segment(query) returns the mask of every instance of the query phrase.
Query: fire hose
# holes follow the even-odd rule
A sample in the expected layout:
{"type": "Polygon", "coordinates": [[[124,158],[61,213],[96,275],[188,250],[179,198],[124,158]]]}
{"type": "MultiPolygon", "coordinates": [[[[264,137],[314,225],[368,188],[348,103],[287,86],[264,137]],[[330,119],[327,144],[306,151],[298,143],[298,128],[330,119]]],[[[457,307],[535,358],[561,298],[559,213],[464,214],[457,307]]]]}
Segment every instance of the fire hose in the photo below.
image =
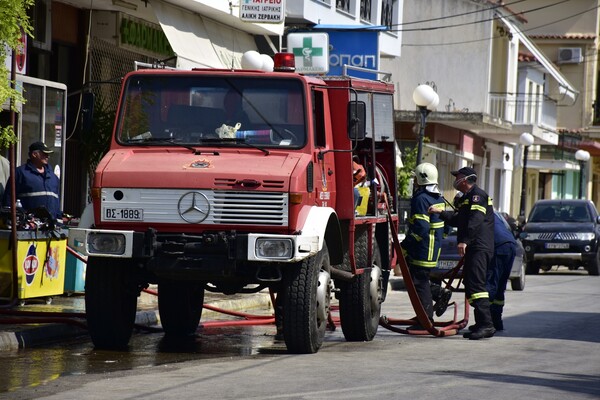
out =
{"type": "MultiPolygon", "coordinates": [[[[0,324],[19,324],[60,323],[74,325],[81,328],[87,329],[87,324],[83,321],[86,317],[85,312],[67,312],[15,310],[11,308],[0,308],[0,324]]],[[[223,314],[240,318],[242,320],[219,320],[202,322],[199,326],[200,328],[257,325],[265,325],[274,324],[275,320],[274,315],[256,315],[223,309],[209,304],[204,304],[202,308],[223,314]]],[[[67,251],[76,258],[82,262],[87,263],[87,258],[76,251],[67,246],[67,251]]],[[[135,327],[139,329],[155,331],[163,331],[157,328],[136,324],[135,327]]],[[[149,289],[142,289],[146,293],[157,296],[159,292],[149,289]]],[[[11,307],[18,305],[18,301],[11,303],[11,307]]],[[[272,298],[272,304],[274,304],[273,294],[271,294],[272,298]]]]}
{"type": "MultiPolygon", "coordinates": [[[[404,334],[421,335],[430,334],[437,337],[441,337],[455,335],[468,324],[469,305],[465,298],[464,305],[464,319],[458,320],[457,306],[456,302],[451,303],[454,307],[454,315],[452,320],[443,322],[432,322],[429,318],[419,298],[399,242],[397,230],[393,222],[389,205],[386,198],[386,209],[392,237],[393,245],[398,257],[398,262],[410,301],[417,316],[407,319],[400,319],[390,318],[384,315],[380,319],[380,325],[395,332],[404,334]],[[400,328],[397,326],[409,325],[413,326],[417,323],[425,329],[418,329],[400,328]]],[[[446,276],[450,278],[445,288],[452,290],[452,283],[463,264],[462,258],[456,267],[451,270],[446,276]]]]}

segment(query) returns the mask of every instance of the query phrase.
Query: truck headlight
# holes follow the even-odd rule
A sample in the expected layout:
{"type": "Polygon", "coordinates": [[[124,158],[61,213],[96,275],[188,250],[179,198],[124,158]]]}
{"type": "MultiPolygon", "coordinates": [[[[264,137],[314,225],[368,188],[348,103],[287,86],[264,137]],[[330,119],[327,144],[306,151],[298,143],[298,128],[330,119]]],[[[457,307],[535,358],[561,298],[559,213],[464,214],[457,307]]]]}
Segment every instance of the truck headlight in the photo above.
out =
{"type": "Polygon", "coordinates": [[[257,238],[255,248],[257,256],[263,258],[290,259],[293,255],[293,244],[291,239],[287,238],[257,238]]]}
{"type": "Polygon", "coordinates": [[[92,232],[88,236],[88,253],[94,253],[113,254],[117,255],[124,254],[126,241],[125,236],[121,234],[92,232]]]}

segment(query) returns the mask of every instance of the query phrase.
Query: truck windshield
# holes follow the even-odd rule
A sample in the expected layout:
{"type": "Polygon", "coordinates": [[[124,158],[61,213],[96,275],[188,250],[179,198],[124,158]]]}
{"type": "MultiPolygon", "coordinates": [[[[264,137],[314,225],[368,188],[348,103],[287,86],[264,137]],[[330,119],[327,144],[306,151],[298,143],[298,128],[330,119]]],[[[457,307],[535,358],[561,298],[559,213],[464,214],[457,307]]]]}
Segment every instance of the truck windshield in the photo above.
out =
{"type": "Polygon", "coordinates": [[[302,83],[298,80],[249,77],[195,76],[190,75],[159,74],[130,77],[126,85],[120,113],[116,140],[123,145],[178,146],[185,144],[196,146],[223,146],[246,147],[250,144],[256,147],[282,148],[296,148],[304,146],[306,141],[305,108],[302,83]]]}

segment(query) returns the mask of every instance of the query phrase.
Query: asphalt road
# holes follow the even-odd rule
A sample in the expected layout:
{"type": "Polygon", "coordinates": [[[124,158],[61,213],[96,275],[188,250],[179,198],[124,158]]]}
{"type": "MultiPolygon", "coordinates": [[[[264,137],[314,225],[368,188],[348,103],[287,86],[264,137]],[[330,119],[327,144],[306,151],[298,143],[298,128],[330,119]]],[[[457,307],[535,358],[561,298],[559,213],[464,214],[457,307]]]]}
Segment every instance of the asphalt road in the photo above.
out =
{"type": "MultiPolygon", "coordinates": [[[[66,352],[62,358],[64,366],[77,359],[87,368],[79,371],[58,370],[45,379],[32,380],[27,386],[17,385],[9,392],[0,393],[0,398],[21,399],[246,399],[419,399],[454,398],[495,400],[514,399],[599,399],[600,393],[600,278],[588,276],[585,272],[570,272],[563,270],[528,277],[525,290],[520,292],[508,291],[505,312],[505,331],[491,339],[470,342],[459,335],[442,338],[403,335],[381,328],[372,343],[346,343],[340,330],[328,333],[321,351],[312,355],[288,355],[282,342],[274,341],[274,326],[263,326],[205,331],[192,343],[166,346],[160,334],[136,335],[128,353],[96,352],[89,342],[39,349],[45,356],[20,351],[12,356],[34,371],[48,365],[54,351],[66,352]]],[[[392,291],[384,305],[384,314],[396,318],[410,318],[412,314],[405,291],[392,291]]],[[[6,369],[9,359],[0,360],[6,369]]],[[[461,298],[463,293],[454,293],[455,298],[461,298]]]]}

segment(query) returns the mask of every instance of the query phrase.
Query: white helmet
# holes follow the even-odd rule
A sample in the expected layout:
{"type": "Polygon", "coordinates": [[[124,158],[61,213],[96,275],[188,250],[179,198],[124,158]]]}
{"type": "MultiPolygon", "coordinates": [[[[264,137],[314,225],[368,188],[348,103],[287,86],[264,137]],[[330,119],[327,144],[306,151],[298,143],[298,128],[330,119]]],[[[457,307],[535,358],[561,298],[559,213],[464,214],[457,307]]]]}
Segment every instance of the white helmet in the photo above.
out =
{"type": "Polygon", "coordinates": [[[415,169],[415,173],[417,185],[421,186],[425,186],[434,184],[438,184],[438,170],[433,164],[429,163],[420,163],[415,169]]]}

